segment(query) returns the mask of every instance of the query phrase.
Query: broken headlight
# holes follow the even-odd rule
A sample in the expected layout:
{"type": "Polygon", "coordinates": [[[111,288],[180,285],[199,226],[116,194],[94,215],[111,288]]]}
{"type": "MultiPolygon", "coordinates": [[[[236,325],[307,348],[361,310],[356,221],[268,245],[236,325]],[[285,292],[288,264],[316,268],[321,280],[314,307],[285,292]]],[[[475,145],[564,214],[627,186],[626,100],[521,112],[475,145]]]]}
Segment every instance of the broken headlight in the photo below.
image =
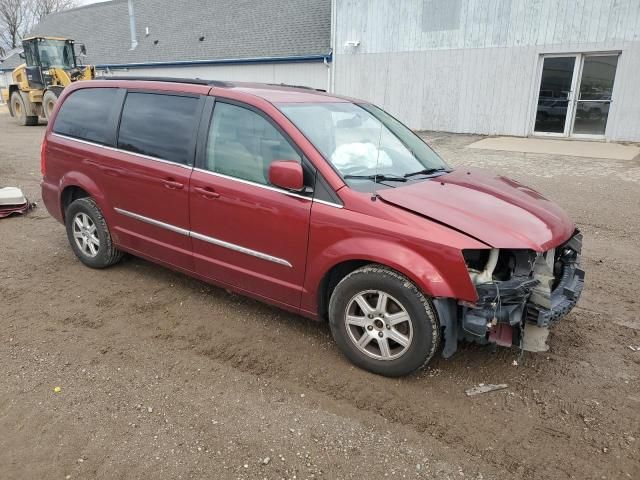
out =
{"type": "Polygon", "coordinates": [[[515,277],[526,277],[531,274],[536,257],[536,253],[532,250],[516,249],[475,249],[473,250],[463,250],[463,257],[472,280],[475,285],[509,280],[515,277]]]}

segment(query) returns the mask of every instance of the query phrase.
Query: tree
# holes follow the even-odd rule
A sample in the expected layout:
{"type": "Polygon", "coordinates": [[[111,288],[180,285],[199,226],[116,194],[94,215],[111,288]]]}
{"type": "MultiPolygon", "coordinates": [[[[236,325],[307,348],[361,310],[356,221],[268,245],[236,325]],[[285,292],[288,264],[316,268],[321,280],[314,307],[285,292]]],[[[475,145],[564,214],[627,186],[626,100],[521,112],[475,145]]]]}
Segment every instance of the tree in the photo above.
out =
{"type": "Polygon", "coordinates": [[[9,49],[17,47],[21,38],[29,28],[31,24],[30,18],[31,16],[31,9],[28,0],[0,0],[0,46],[9,49]]]}
{"type": "Polygon", "coordinates": [[[77,0],[0,0],[0,56],[5,51],[19,46],[21,38],[36,24],[42,20],[46,15],[68,9],[77,6],[77,0]]]}
{"type": "Polygon", "coordinates": [[[31,6],[32,19],[35,23],[39,22],[47,15],[76,7],[78,3],[76,0],[30,0],[31,6]]]}

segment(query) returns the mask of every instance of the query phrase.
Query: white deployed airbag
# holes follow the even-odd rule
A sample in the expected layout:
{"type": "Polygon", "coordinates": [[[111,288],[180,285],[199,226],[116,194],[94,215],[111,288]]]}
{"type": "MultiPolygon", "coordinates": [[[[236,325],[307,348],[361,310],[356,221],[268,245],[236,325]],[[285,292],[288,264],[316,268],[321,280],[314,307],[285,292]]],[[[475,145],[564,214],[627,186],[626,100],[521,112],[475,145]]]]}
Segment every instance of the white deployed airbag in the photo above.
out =
{"type": "Polygon", "coordinates": [[[378,168],[393,167],[393,162],[386,152],[377,148],[373,143],[368,142],[366,143],[352,143],[341,145],[335,150],[331,157],[331,161],[336,168],[341,171],[353,169],[356,170],[372,170],[378,168]]]}

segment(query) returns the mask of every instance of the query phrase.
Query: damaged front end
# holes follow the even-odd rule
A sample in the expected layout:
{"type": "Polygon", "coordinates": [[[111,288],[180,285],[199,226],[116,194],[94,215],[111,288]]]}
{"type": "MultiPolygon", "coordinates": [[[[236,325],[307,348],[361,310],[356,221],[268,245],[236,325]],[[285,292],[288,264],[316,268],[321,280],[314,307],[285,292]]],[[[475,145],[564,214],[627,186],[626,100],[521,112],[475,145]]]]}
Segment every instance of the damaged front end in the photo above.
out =
{"type": "Polygon", "coordinates": [[[493,344],[509,347],[515,344],[527,351],[545,351],[549,348],[546,343],[549,326],[572,310],[581,294],[584,283],[584,271],[578,267],[582,245],[582,234],[576,230],[573,236],[560,246],[541,253],[530,250],[507,249],[467,250],[463,253],[470,277],[476,288],[478,298],[475,303],[459,302],[453,299],[434,299],[444,330],[445,346],[442,354],[446,359],[456,351],[458,339],[462,339],[482,344],[493,344]]]}

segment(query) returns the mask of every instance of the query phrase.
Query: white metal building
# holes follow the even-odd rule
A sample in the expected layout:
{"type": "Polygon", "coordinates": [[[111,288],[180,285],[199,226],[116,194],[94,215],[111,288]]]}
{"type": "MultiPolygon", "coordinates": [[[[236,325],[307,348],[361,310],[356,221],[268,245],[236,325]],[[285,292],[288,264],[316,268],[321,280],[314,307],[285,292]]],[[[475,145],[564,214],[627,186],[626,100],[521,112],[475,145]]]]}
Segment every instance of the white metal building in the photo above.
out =
{"type": "Polygon", "coordinates": [[[334,0],[332,7],[333,89],[337,92],[375,102],[415,129],[522,136],[537,134],[564,137],[585,137],[621,141],[640,141],[640,0],[334,0]]]}

